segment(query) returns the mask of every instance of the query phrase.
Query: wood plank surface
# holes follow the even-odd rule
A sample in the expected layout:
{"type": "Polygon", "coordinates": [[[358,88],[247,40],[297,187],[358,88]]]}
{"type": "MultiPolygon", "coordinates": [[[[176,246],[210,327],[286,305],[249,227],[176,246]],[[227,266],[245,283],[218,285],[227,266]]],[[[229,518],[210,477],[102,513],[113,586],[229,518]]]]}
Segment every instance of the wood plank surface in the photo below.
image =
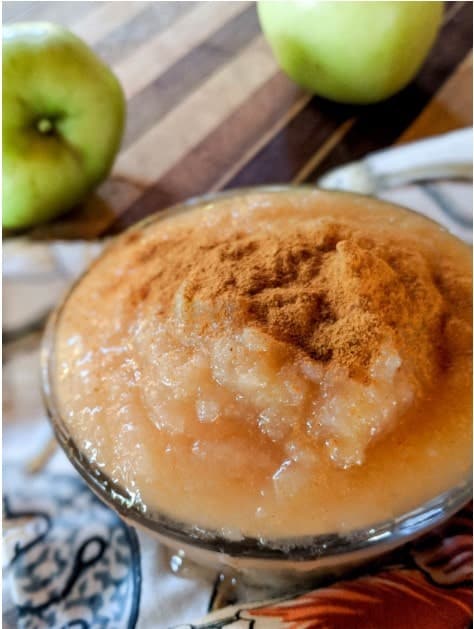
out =
{"type": "Polygon", "coordinates": [[[30,231],[32,237],[91,237],[118,232],[146,215],[192,196],[222,189],[261,184],[314,182],[327,170],[398,142],[404,142],[472,125],[472,2],[447,2],[439,37],[420,73],[406,89],[383,103],[362,107],[340,105],[312,95],[299,88],[281,72],[261,32],[254,2],[69,2],[6,2],[2,3],[4,23],[26,20],[46,20],[63,24],[85,40],[114,69],[124,88],[128,109],[127,124],[120,154],[110,177],[85,204],[49,225],[30,231]]]}

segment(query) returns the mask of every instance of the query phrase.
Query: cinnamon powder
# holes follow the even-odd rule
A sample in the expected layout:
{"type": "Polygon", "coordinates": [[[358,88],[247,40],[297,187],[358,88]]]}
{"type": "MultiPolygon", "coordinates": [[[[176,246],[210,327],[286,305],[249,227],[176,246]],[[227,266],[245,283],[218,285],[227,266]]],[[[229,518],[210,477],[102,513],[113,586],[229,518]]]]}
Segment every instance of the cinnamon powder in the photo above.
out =
{"type": "Polygon", "coordinates": [[[450,317],[449,310],[429,262],[423,255],[401,239],[379,243],[342,224],[326,223],[317,230],[293,231],[289,228],[285,235],[262,230],[252,234],[237,233],[230,239],[219,240],[216,236],[197,229],[183,233],[176,241],[168,240],[149,250],[139,249],[133,263],[136,267],[152,259],[153,273],[133,292],[134,307],[141,301],[152,300],[157,303],[157,314],[161,315],[171,308],[176,293],[180,288],[189,303],[213,304],[214,317],[224,320],[231,311],[234,322],[254,326],[314,360],[338,365],[347,369],[350,376],[362,380],[368,380],[371,366],[383,343],[393,343],[402,357],[411,361],[418,380],[427,381],[443,360],[443,332],[450,317]]]}

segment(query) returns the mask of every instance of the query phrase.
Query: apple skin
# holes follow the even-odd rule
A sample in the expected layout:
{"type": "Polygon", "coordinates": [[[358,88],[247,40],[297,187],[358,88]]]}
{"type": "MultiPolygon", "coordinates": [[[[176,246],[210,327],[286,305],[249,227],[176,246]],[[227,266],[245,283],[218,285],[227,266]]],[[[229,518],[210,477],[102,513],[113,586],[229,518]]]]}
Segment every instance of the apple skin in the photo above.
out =
{"type": "Polygon", "coordinates": [[[316,94],[338,102],[356,104],[366,104],[380,101],[389,97],[407,85],[420,69],[435,40],[441,21],[444,3],[438,1],[422,2],[393,2],[389,1],[347,2],[308,0],[263,1],[257,3],[261,27],[282,69],[297,83],[316,94]]]}
{"type": "Polygon", "coordinates": [[[123,133],[126,107],[122,88],[111,71],[82,40],[60,26],[48,23],[33,22],[7,25],[3,29],[3,226],[12,229],[24,228],[47,221],[69,210],[80,201],[101,181],[107,176],[119,147],[123,133]]]}

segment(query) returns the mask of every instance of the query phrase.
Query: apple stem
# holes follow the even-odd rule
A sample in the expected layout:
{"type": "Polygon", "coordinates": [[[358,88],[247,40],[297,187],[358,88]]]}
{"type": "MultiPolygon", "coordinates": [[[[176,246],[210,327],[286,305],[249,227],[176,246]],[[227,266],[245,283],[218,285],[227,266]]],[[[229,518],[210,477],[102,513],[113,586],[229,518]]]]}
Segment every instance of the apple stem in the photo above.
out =
{"type": "Polygon", "coordinates": [[[46,118],[41,118],[37,123],[37,128],[39,132],[43,134],[48,134],[52,132],[50,131],[53,131],[54,126],[51,120],[50,120],[46,118]]]}

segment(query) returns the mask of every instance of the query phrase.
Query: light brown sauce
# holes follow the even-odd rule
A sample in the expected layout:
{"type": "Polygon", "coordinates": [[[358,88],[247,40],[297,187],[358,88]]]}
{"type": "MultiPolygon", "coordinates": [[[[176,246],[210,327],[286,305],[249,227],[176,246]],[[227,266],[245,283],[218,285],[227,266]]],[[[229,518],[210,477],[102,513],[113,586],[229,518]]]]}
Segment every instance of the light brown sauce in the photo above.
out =
{"type": "Polygon", "coordinates": [[[241,534],[270,537],[282,537],[353,529],[395,516],[452,487],[468,475],[471,462],[472,363],[471,358],[471,249],[431,222],[407,211],[361,197],[313,191],[234,197],[163,220],[120,237],[73,291],[61,314],[56,343],[56,393],[62,414],[77,444],[96,465],[135,495],[148,508],[235,537],[241,534]],[[207,234],[232,243],[237,233],[250,238],[261,229],[281,239],[296,231],[312,234],[335,223],[343,227],[342,231],[375,241],[382,250],[386,243],[400,242],[422,261],[434,285],[423,297],[440,315],[440,346],[435,350],[424,341],[419,352],[410,352],[414,342],[404,343],[400,330],[410,333],[409,321],[394,334],[386,332],[369,364],[368,376],[361,378],[344,367],[307,353],[245,314],[240,301],[227,310],[208,297],[188,297],[189,279],[206,277],[182,255],[177,267],[170,267],[170,253],[207,234]]]}

